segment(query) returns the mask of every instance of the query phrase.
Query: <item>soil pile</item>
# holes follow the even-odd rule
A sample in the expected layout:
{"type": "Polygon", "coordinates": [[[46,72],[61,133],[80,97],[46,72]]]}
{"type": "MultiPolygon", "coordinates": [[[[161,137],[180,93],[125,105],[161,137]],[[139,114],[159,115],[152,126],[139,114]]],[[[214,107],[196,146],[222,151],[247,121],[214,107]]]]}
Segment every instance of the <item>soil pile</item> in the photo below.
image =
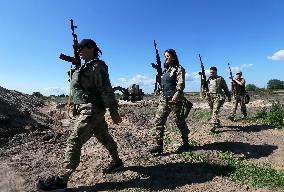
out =
{"type": "MultiPolygon", "coordinates": [[[[117,125],[112,124],[109,115],[105,115],[110,126],[109,131],[117,142],[119,153],[125,164],[125,169],[121,172],[110,174],[103,174],[101,170],[109,164],[110,158],[106,149],[93,137],[82,147],[81,163],[70,179],[68,191],[186,191],[190,192],[199,191],[219,191],[230,192],[237,191],[241,192],[250,191],[267,192],[277,191],[277,189],[256,188],[231,181],[230,176],[232,168],[220,159],[220,153],[231,150],[235,157],[247,162],[262,165],[269,165],[276,169],[283,169],[284,165],[282,159],[284,152],[284,131],[271,126],[266,126],[246,120],[240,120],[233,122],[226,119],[233,103],[226,103],[221,110],[221,121],[222,127],[214,134],[210,133],[208,124],[209,112],[208,106],[204,101],[198,99],[199,95],[189,99],[195,104],[186,121],[190,130],[190,140],[193,150],[179,154],[175,151],[181,144],[180,132],[176,127],[171,114],[168,118],[164,140],[164,154],[160,156],[152,156],[148,151],[154,142],[153,133],[153,122],[158,103],[157,97],[145,97],[145,100],[134,103],[121,101],[119,111],[123,120],[121,124],[117,125]]],[[[0,191],[35,191],[34,183],[40,177],[58,173],[63,162],[67,139],[72,129],[72,121],[66,118],[66,104],[59,104],[53,101],[43,103],[37,98],[21,93],[0,88],[0,110],[1,120],[0,125],[2,144],[0,150],[0,191]]],[[[252,96],[251,104],[247,105],[250,118],[260,107],[269,107],[274,100],[280,100],[283,104],[283,94],[269,95],[272,100],[267,100],[267,95],[252,96]]]]}

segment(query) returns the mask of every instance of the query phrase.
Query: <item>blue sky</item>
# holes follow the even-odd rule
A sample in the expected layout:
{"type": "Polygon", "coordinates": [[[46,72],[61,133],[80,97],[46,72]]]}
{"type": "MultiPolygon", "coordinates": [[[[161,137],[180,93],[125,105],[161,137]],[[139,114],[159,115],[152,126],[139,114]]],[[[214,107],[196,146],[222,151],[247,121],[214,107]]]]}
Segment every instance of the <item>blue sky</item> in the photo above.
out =
{"type": "Polygon", "coordinates": [[[108,64],[111,81],[114,86],[119,85],[125,87],[132,83],[138,83],[147,92],[152,92],[155,75],[155,70],[151,68],[150,63],[155,61],[155,54],[153,46],[153,39],[157,41],[161,57],[165,49],[174,48],[178,55],[180,62],[187,71],[186,91],[199,91],[199,78],[196,74],[200,69],[198,54],[201,54],[206,69],[212,66],[217,66],[219,75],[223,76],[229,84],[227,65],[229,61],[234,71],[240,67],[248,83],[252,83],[264,88],[269,79],[283,79],[284,63],[284,29],[283,25],[284,15],[283,9],[284,1],[280,0],[179,0],[175,1],[165,0],[120,0],[106,0],[102,1],[94,0],[71,1],[63,0],[59,1],[53,0],[40,1],[36,0],[0,0],[0,34],[1,40],[0,49],[0,86],[26,93],[37,91],[47,94],[63,92],[68,93],[69,86],[66,73],[70,67],[69,63],[61,61],[58,57],[61,52],[72,55],[72,39],[69,20],[72,18],[77,26],[78,39],[91,38],[95,40],[103,52],[102,58],[108,64]]]}

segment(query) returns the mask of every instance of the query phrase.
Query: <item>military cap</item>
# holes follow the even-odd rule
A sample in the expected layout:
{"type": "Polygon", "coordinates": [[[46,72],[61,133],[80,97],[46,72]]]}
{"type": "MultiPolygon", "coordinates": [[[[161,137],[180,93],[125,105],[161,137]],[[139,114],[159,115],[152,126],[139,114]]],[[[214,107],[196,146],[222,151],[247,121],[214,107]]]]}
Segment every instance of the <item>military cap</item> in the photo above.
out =
{"type": "Polygon", "coordinates": [[[79,44],[80,49],[85,48],[85,47],[88,48],[97,48],[97,46],[95,42],[91,39],[82,39],[79,44]]]}

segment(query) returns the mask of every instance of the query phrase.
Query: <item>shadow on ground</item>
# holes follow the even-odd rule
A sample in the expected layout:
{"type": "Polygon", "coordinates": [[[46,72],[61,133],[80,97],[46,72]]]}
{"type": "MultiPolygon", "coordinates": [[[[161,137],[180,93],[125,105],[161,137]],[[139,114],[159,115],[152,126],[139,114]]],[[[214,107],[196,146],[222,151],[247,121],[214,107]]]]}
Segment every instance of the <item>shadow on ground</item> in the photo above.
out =
{"type": "Polygon", "coordinates": [[[250,125],[248,126],[223,126],[222,129],[218,129],[214,132],[218,133],[234,131],[241,132],[245,132],[249,133],[254,132],[259,132],[270,129],[275,129],[275,127],[274,126],[266,125],[250,125]]]}
{"type": "Polygon", "coordinates": [[[197,150],[219,150],[225,152],[225,151],[229,151],[235,154],[243,154],[247,159],[252,158],[253,158],[257,159],[262,157],[266,157],[272,154],[274,150],[275,150],[279,147],[272,145],[252,145],[248,143],[238,142],[216,142],[214,143],[206,144],[202,146],[195,146],[194,149],[197,150]]]}
{"type": "Polygon", "coordinates": [[[204,163],[170,163],[166,164],[161,164],[153,166],[134,166],[126,167],[125,171],[129,170],[134,172],[138,172],[139,176],[133,179],[120,182],[108,182],[98,183],[93,186],[81,186],[77,188],[71,188],[66,191],[84,191],[88,192],[99,191],[105,191],[120,190],[132,188],[137,188],[157,191],[167,189],[174,189],[182,186],[189,185],[193,183],[201,183],[212,180],[216,176],[228,176],[233,170],[233,168],[229,166],[223,166],[214,164],[204,163]]]}

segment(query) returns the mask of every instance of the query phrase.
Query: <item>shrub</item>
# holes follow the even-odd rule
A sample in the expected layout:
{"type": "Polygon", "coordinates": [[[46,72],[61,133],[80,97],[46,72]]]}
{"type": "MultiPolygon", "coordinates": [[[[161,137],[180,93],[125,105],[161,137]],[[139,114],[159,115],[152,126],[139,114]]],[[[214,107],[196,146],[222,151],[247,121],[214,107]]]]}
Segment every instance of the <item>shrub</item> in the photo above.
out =
{"type": "Polygon", "coordinates": [[[283,118],[284,120],[284,110],[283,105],[278,102],[274,102],[272,105],[271,109],[270,110],[266,115],[264,119],[264,123],[269,125],[282,126],[284,125],[283,118]]]}
{"type": "Polygon", "coordinates": [[[43,97],[43,95],[39,92],[34,92],[33,91],[32,96],[39,97],[43,97]]]}
{"type": "Polygon", "coordinates": [[[281,81],[277,79],[271,79],[273,80],[269,80],[267,84],[267,89],[274,90],[280,89],[284,89],[284,81],[281,81]]]}
{"type": "Polygon", "coordinates": [[[246,84],[246,90],[249,91],[255,91],[259,89],[256,85],[252,84],[248,84],[247,86],[246,84]]]}
{"type": "Polygon", "coordinates": [[[279,127],[283,127],[284,123],[284,108],[282,104],[278,101],[277,102],[273,102],[272,105],[271,109],[268,112],[266,108],[261,108],[263,109],[258,110],[255,116],[255,118],[259,118],[262,119],[262,123],[269,125],[271,125],[279,127]]]}
{"type": "Polygon", "coordinates": [[[264,107],[258,110],[257,111],[255,116],[256,118],[260,118],[264,119],[267,115],[267,109],[264,107]]]}

